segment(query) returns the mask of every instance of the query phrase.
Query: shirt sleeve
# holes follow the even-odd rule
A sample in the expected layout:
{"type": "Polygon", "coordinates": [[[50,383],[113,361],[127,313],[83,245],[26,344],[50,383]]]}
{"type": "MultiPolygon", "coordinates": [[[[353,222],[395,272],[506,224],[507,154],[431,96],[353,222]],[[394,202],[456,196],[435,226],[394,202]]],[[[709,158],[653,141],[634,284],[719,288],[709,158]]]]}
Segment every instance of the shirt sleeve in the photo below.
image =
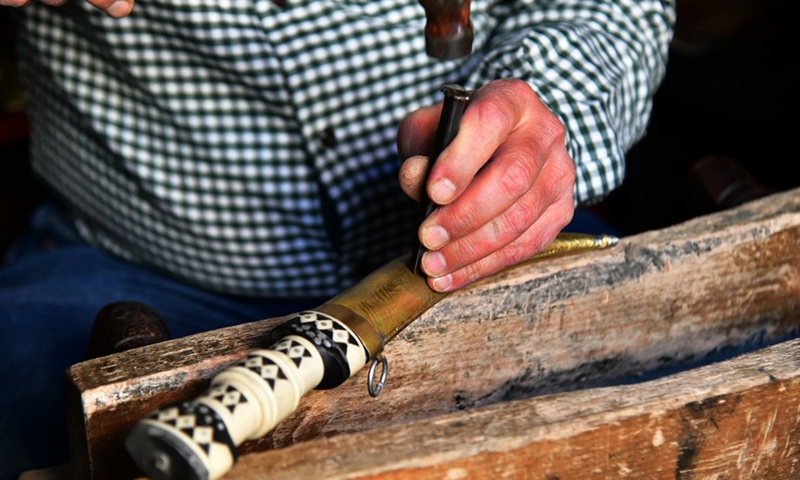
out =
{"type": "Polygon", "coordinates": [[[674,1],[627,0],[607,1],[575,0],[544,1],[540,0],[522,0],[517,2],[501,2],[493,13],[501,19],[486,46],[486,53],[467,82],[472,89],[497,78],[516,78],[528,82],[547,106],[560,118],[566,129],[566,148],[576,166],[575,200],[577,204],[585,204],[600,199],[622,183],[625,167],[624,153],[644,134],[651,110],[653,95],[665,73],[667,52],[675,17],[674,1]]]}

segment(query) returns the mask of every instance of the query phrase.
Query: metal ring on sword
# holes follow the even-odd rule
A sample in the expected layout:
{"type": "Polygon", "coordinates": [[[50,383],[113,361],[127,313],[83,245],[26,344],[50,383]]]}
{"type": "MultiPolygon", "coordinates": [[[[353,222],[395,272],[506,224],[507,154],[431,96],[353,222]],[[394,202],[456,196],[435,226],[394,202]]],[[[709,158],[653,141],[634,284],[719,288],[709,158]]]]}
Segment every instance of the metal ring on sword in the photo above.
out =
{"type": "Polygon", "coordinates": [[[368,391],[371,397],[377,397],[385,384],[388,372],[388,361],[386,357],[380,354],[372,360],[368,373],[368,391]],[[374,386],[374,381],[375,371],[379,362],[382,366],[382,371],[378,383],[374,386]]]}

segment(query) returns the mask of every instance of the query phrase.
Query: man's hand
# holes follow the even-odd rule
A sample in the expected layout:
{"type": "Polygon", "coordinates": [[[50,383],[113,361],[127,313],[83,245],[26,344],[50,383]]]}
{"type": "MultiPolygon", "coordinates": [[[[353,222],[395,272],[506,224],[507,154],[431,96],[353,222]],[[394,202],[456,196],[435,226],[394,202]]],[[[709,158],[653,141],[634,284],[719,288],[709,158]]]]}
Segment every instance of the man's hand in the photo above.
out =
{"type": "MultiPolygon", "coordinates": [[[[101,10],[111,17],[116,18],[120,18],[128,15],[132,11],[134,0],[88,0],[89,3],[101,10]]],[[[20,7],[32,2],[32,0],[0,0],[0,6],[20,7]]],[[[59,6],[64,4],[69,0],[38,0],[45,4],[53,6],[59,6]]]]}
{"type": "MultiPolygon", "coordinates": [[[[520,80],[497,80],[472,93],[470,103],[462,118],[458,134],[436,161],[426,186],[429,197],[440,207],[424,221],[419,230],[420,241],[428,250],[422,258],[422,269],[429,277],[428,282],[432,289],[442,292],[451,291],[525,260],[546,247],[572,218],[575,169],[565,147],[564,126],[540,101],[530,86],[520,80]]],[[[424,155],[431,150],[441,109],[439,105],[414,111],[403,121],[398,133],[398,146],[401,157],[405,159],[400,172],[401,186],[409,196],[418,200],[428,159],[424,155]]]]}

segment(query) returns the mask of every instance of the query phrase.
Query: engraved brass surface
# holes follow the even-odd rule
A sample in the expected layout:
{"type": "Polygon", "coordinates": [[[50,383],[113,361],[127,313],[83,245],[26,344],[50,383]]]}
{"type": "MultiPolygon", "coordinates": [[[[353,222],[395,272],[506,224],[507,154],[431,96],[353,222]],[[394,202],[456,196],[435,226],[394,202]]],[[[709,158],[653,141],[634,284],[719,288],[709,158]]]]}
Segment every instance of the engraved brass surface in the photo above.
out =
{"type": "MultiPolygon", "coordinates": [[[[409,267],[410,260],[407,255],[389,263],[375,271],[355,285],[322,305],[317,310],[331,315],[344,323],[358,336],[367,349],[370,361],[382,352],[384,345],[427,310],[444,298],[448,294],[435,292],[428,287],[425,275],[415,275],[409,267]]],[[[531,258],[529,262],[613,246],[619,241],[614,237],[567,233],[562,233],[543,251],[531,258]]]]}

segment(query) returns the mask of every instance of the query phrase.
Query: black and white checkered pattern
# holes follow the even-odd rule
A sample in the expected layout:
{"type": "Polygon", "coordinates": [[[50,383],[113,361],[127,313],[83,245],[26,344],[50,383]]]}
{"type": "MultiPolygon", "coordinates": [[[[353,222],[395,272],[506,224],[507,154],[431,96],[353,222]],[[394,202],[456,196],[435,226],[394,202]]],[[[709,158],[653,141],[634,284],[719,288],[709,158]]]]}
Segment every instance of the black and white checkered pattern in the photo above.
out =
{"type": "Polygon", "coordinates": [[[409,247],[415,210],[397,188],[396,129],[403,117],[416,108],[441,101],[439,86],[457,81],[472,89],[498,77],[526,79],[567,126],[569,151],[578,168],[576,195],[581,203],[606,194],[622,180],[624,151],[644,132],[653,91],[663,73],[673,9],[669,2],[649,0],[562,0],[474,1],[475,54],[467,61],[436,62],[424,55],[424,12],[415,0],[288,0],[282,9],[270,0],[137,0],[132,16],[117,21],[79,0],[56,9],[37,3],[23,10],[20,46],[21,69],[32,127],[34,168],[73,209],[78,230],[89,242],[130,260],[164,270],[193,283],[220,291],[259,296],[331,295],[409,247]]]}

